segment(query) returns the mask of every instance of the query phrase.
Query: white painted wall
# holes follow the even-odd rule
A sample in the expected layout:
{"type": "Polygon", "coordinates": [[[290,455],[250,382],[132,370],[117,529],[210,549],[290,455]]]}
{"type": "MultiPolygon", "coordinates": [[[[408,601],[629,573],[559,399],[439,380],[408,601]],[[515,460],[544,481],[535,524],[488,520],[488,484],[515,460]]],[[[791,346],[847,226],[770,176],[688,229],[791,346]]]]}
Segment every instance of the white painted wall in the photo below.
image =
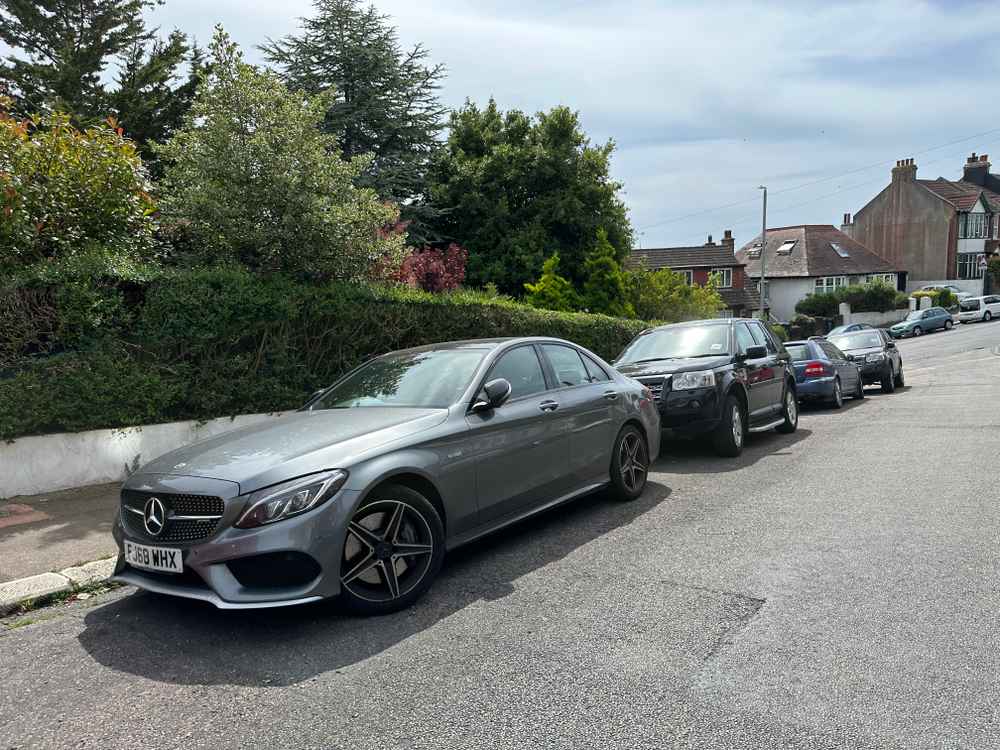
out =
{"type": "Polygon", "coordinates": [[[771,315],[781,321],[788,321],[795,316],[795,304],[806,296],[815,290],[815,281],[810,278],[803,279],[799,278],[768,278],[769,298],[771,315]]]}
{"type": "Polygon", "coordinates": [[[131,467],[143,464],[171,450],[236,428],[279,417],[281,413],[244,415],[201,422],[189,421],[125,428],[24,437],[10,443],[0,444],[0,497],[40,493],[123,480],[131,467]]]}
{"type": "Polygon", "coordinates": [[[899,310],[893,310],[885,312],[852,312],[847,316],[844,317],[844,324],[853,323],[862,323],[877,327],[886,327],[894,324],[902,320],[909,314],[910,310],[907,308],[899,310]]]}

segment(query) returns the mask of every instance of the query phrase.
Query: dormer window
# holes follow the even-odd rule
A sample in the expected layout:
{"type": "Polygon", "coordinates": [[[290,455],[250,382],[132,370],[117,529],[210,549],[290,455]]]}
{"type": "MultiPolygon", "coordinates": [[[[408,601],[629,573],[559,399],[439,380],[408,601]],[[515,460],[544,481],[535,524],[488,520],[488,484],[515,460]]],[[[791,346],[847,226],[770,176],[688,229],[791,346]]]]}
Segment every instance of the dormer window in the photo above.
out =
{"type": "Polygon", "coordinates": [[[747,250],[747,258],[759,258],[761,253],[761,247],[760,243],[756,243],[747,250]]]}

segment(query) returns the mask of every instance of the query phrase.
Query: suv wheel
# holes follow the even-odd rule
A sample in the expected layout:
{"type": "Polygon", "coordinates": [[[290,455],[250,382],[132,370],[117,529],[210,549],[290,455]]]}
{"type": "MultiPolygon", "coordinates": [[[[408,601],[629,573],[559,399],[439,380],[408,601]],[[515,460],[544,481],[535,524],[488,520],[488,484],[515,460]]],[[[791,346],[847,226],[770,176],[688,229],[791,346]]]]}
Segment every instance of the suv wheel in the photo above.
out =
{"type": "Polygon", "coordinates": [[[992,317],[991,311],[987,310],[984,315],[983,318],[984,322],[988,322],[991,321],[992,317]]]}
{"type": "Polygon", "coordinates": [[[896,379],[893,374],[891,364],[889,369],[883,376],[881,380],[881,390],[885,393],[893,393],[895,389],[896,379]]]}
{"type": "Polygon", "coordinates": [[[737,457],[742,453],[746,434],[745,420],[743,410],[739,401],[736,396],[730,394],[725,400],[722,413],[722,417],[712,436],[713,445],[718,455],[725,457],[737,457]]]}
{"type": "Polygon", "coordinates": [[[905,383],[902,367],[901,366],[899,371],[896,375],[894,379],[894,383],[895,387],[899,388],[904,387],[905,383]]]}
{"type": "Polygon", "coordinates": [[[780,433],[787,434],[796,432],[798,421],[798,406],[797,397],[795,391],[786,385],[783,403],[782,414],[784,421],[774,429],[780,433]]]}

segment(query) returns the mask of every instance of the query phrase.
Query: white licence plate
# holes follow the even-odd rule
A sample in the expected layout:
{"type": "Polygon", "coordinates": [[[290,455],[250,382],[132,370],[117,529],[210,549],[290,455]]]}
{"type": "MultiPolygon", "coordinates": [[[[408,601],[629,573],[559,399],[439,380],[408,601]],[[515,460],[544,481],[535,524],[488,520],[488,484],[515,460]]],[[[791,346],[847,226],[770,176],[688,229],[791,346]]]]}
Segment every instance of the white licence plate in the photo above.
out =
{"type": "Polygon", "coordinates": [[[141,545],[125,539],[124,548],[126,562],[133,566],[157,571],[179,573],[183,573],[182,550],[141,545]]]}

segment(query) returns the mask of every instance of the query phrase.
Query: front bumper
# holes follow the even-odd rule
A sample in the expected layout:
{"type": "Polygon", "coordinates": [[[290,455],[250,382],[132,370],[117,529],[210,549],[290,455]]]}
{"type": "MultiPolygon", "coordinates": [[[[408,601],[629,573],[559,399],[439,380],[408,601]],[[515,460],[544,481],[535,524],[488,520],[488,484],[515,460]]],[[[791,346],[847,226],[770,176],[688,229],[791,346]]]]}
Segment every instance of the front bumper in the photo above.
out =
{"type": "Polygon", "coordinates": [[[872,363],[867,362],[860,363],[860,371],[863,384],[879,383],[883,380],[891,377],[891,364],[886,360],[872,363]]]}
{"type": "Polygon", "coordinates": [[[664,431],[681,436],[698,435],[713,431],[721,419],[721,403],[717,388],[701,388],[681,391],[664,391],[658,406],[664,431]]]}
{"type": "MultiPolygon", "coordinates": [[[[221,609],[242,609],[296,605],[334,596],[340,592],[340,556],[348,523],[360,495],[358,491],[342,490],[314,511],[254,529],[237,529],[231,525],[233,518],[242,508],[229,509],[232,503],[243,503],[237,498],[228,498],[226,515],[217,532],[209,538],[192,543],[161,543],[130,533],[123,525],[120,511],[112,531],[120,552],[112,579],[151,591],[208,602],[221,609]],[[306,581],[299,580],[288,586],[273,582],[244,584],[228,564],[239,560],[253,568],[253,558],[266,555],[272,556],[261,560],[261,567],[280,553],[301,553],[315,561],[320,572],[306,581]],[[123,546],[126,538],[137,544],[180,550],[184,569],[183,574],[154,572],[129,565],[125,560],[123,546]]],[[[177,492],[178,477],[171,477],[171,491],[177,492]]]]}

